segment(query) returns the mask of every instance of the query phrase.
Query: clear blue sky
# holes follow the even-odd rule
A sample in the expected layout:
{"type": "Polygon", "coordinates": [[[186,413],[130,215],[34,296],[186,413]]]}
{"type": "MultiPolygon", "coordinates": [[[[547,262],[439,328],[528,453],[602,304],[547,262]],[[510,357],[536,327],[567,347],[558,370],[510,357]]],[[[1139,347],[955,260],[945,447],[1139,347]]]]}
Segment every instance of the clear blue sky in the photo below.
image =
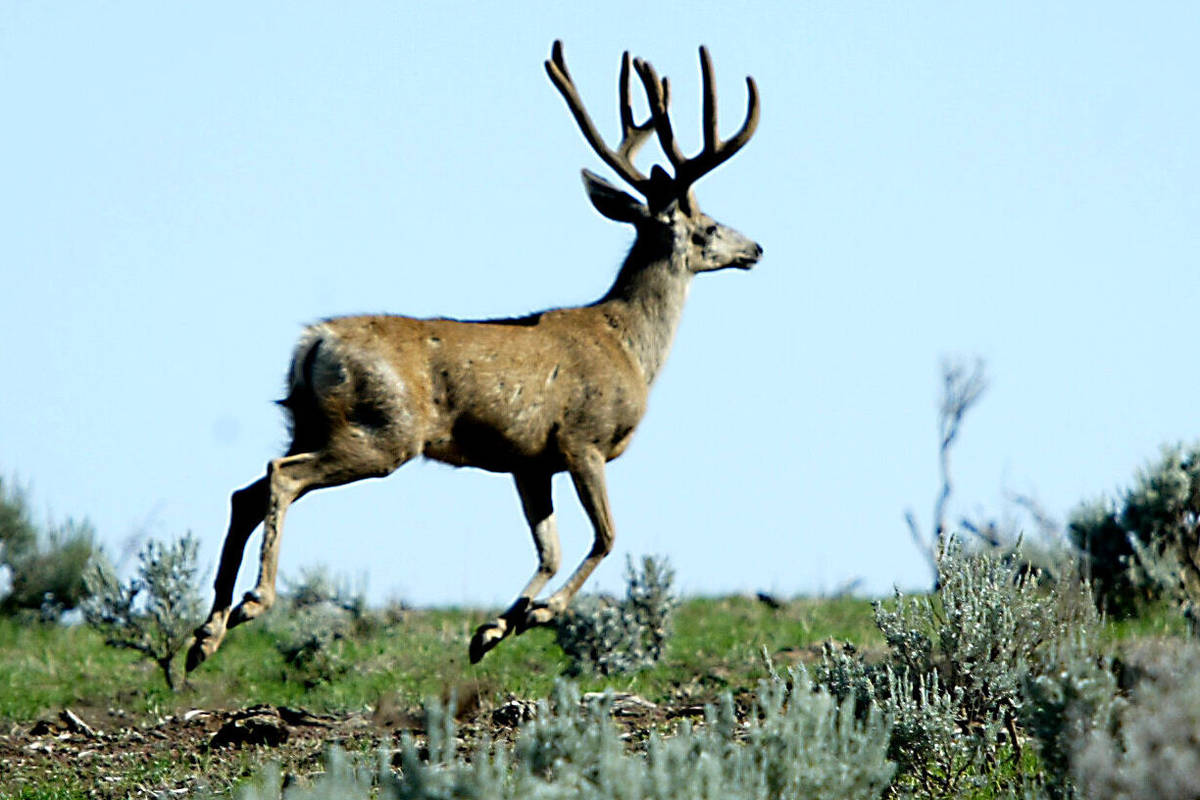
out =
{"type": "MultiPolygon", "coordinates": [[[[768,3],[737,10],[718,2],[565,4],[3,3],[0,10],[0,474],[29,483],[37,510],[92,518],[111,553],[135,530],[163,537],[193,530],[211,567],[225,531],[229,492],[253,480],[287,442],[277,399],[291,347],[303,325],[326,315],[370,311],[483,318],[593,300],[607,288],[633,234],[593,212],[580,190],[579,168],[602,171],[541,68],[554,38],[563,38],[571,70],[601,126],[613,131],[618,57],[627,47],[673,77],[676,126],[689,150],[698,140],[698,43],[714,54],[726,134],[741,121],[746,73],[756,76],[764,104],[759,132],[744,151],[697,187],[704,210],[762,242],[766,256],[755,271],[701,275],[634,446],[609,469],[618,548],[588,586],[619,589],[626,554],[667,554],[686,593],[825,591],[859,575],[870,592],[926,584],[927,572],[902,523],[909,506],[927,523],[936,486],[935,415],[941,358],[983,356],[993,380],[957,448],[955,513],[1002,515],[1005,492],[1033,493],[1061,521],[1080,500],[1115,490],[1165,442],[1200,437],[1200,378],[1195,345],[1200,311],[1200,5],[1193,3],[768,3]]],[[[530,575],[535,555],[508,477],[413,462],[391,478],[309,495],[291,511],[281,551],[284,576],[318,563],[352,579],[365,575],[372,599],[399,597],[416,604],[506,604],[530,575]]],[[[591,536],[566,479],[555,483],[567,566],[584,553],[591,536]]],[[[238,588],[255,577],[256,536],[238,588]]]]}

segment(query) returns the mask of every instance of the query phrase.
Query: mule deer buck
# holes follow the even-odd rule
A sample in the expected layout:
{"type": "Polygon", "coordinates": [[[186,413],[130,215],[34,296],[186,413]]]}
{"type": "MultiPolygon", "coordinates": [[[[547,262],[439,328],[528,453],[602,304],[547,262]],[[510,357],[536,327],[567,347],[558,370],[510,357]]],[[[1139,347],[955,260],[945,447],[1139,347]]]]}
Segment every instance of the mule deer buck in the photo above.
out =
{"type": "Polygon", "coordinates": [[[614,149],[603,141],[580,98],[557,40],[545,68],[596,155],[644,198],[638,200],[589,171],[582,172],[586,193],[601,215],[636,227],[635,241],[609,292],[588,306],[550,310],[515,319],[470,322],[380,315],[333,318],[307,328],[295,349],[288,375],[288,395],[281,403],[291,414],[293,440],[286,456],[270,461],[265,476],[233,494],[231,519],[215,582],[215,601],[207,621],[197,629],[186,661],[189,672],[217,650],[228,629],[259,616],[273,604],[281,530],[288,505],[312,490],[387,475],[418,455],[450,464],[512,474],[537,552],[538,567],[509,609],[476,629],[468,652],[473,663],[508,636],[551,621],[565,607],[613,545],[614,532],[605,485],[605,463],[623,454],[646,407],[648,390],[666,358],[693,274],[731,267],[748,269],[761,258],[761,246],[699,211],[692,185],[738,152],[754,134],[760,113],[754,79],[747,77],[748,103],[745,121],[732,139],[718,137],[716,94],[709,53],[701,47],[703,147],[695,157],[683,156],[668,116],[669,82],[640,58],[631,63],[646,91],[650,115],[637,124],[630,103],[630,57],[624,53],[618,82],[622,139],[614,149]],[[560,548],[551,496],[551,476],[567,470],[594,530],[594,545],[564,585],[541,603],[535,599],[560,566],[560,548]],[[257,586],[231,611],[234,584],[247,539],[264,522],[257,586]],[[634,154],[654,132],[675,174],[657,165],[646,175],[634,165],[634,154]]]}

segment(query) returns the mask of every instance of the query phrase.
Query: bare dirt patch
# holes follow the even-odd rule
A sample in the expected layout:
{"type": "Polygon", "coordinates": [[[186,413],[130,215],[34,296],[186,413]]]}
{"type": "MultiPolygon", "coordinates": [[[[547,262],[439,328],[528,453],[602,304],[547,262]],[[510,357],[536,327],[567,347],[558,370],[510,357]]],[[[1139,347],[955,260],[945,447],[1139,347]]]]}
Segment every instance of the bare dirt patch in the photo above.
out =
{"type": "MultiPolygon", "coordinates": [[[[67,709],[29,725],[15,725],[0,735],[0,797],[18,795],[32,787],[55,787],[96,798],[189,796],[202,790],[226,795],[238,781],[258,772],[267,763],[278,762],[285,782],[308,780],[323,771],[324,753],[332,745],[373,758],[381,747],[396,749],[401,735],[407,732],[421,742],[424,732],[424,714],[419,708],[394,708],[382,703],[370,712],[319,714],[293,707],[261,705],[238,709],[191,709],[170,715],[135,719],[121,709],[67,709]]],[[[537,703],[513,697],[500,704],[483,704],[470,697],[456,716],[459,749],[467,754],[484,734],[494,740],[512,740],[521,724],[537,715],[537,703]]],[[[633,749],[646,741],[651,730],[669,730],[680,716],[702,720],[705,707],[701,703],[655,704],[633,694],[616,694],[612,700],[612,715],[633,749]]]]}

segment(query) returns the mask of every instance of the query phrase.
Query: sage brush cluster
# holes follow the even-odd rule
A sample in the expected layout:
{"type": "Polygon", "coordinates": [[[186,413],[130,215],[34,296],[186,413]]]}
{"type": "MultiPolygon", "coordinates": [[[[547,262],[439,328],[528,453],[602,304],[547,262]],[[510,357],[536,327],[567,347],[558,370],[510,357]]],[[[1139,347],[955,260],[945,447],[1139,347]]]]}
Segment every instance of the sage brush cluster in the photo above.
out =
{"type": "Polygon", "coordinates": [[[1194,630],[1200,628],[1200,549],[1200,444],[1185,449],[1179,446],[1165,448],[1161,458],[1136,475],[1133,487],[1123,492],[1116,502],[1103,500],[1082,505],[1072,516],[1068,528],[1073,541],[1084,554],[1099,598],[1107,611],[1120,615],[1135,614],[1141,604],[1162,599],[1177,604],[1192,624],[1194,630]]]}
{"type": "MultiPolygon", "coordinates": [[[[1122,651],[1120,658],[1107,656],[1101,618],[1087,584],[1063,564],[1053,582],[1030,570],[1021,553],[966,552],[951,541],[939,561],[940,589],[930,596],[899,595],[875,606],[875,620],[888,646],[882,656],[869,659],[852,645],[828,645],[813,674],[800,667],[780,676],[769,663],[752,708],[736,707],[728,694],[706,709],[703,724],[681,723],[669,734],[653,729],[643,746],[631,747],[612,720],[609,698],[583,705],[573,686],[561,682],[512,739],[481,740],[468,755],[456,737],[452,715],[436,705],[428,709],[425,740],[404,736],[397,751],[382,751],[377,768],[366,769],[338,753],[331,754],[327,772],[312,783],[282,786],[277,772],[268,774],[244,792],[243,798],[527,798],[731,798],[1023,798],[1120,800],[1139,797],[1194,798],[1200,789],[1200,643],[1153,641],[1146,652],[1122,651]]],[[[669,596],[669,572],[652,563],[630,583],[649,596],[669,596]]]]}
{"type": "Polygon", "coordinates": [[[349,672],[349,665],[342,650],[351,625],[345,612],[338,608],[323,604],[307,606],[290,613],[287,609],[275,609],[268,617],[267,629],[275,639],[275,649],[282,656],[286,669],[285,678],[298,681],[307,689],[325,683],[329,683],[349,672]]]}
{"type": "Polygon", "coordinates": [[[571,673],[596,672],[603,674],[630,672],[652,666],[662,658],[671,631],[672,617],[679,600],[671,593],[674,574],[666,559],[644,556],[641,571],[635,570],[632,560],[627,561],[626,572],[627,592],[623,601],[592,595],[579,596],[556,622],[557,643],[571,660],[571,673]]]}
{"type": "Polygon", "coordinates": [[[694,727],[685,722],[671,738],[652,734],[644,753],[629,752],[611,718],[607,698],[583,707],[576,689],[560,681],[550,701],[540,701],[537,717],[520,729],[515,742],[483,742],[468,759],[458,756],[452,716],[437,705],[427,708],[428,741],[423,749],[406,733],[395,759],[385,750],[373,775],[336,751],[330,755],[326,773],[309,786],[293,785],[283,790],[277,771],[267,773],[240,795],[245,800],[364,800],[371,797],[395,800],[471,797],[500,800],[537,797],[545,800],[639,798],[646,800],[770,800],[774,798],[864,800],[883,796],[895,769],[887,759],[887,722],[874,714],[858,720],[843,701],[812,685],[802,669],[783,677],[774,675],[760,684],[756,711],[745,724],[738,721],[729,695],[706,711],[705,724],[694,727]],[[398,774],[389,766],[398,760],[398,774]]]}
{"type": "Polygon", "coordinates": [[[1101,711],[1094,695],[1114,696],[1112,672],[1096,666],[1092,654],[1100,621],[1085,585],[1069,579],[1043,587],[1018,555],[994,552],[966,554],[953,542],[937,564],[942,583],[938,593],[913,598],[897,592],[891,604],[875,603],[876,623],[889,647],[883,661],[869,664],[852,648],[827,646],[816,677],[835,697],[855,699],[857,714],[873,711],[891,721],[889,756],[899,766],[893,791],[929,797],[955,797],[995,787],[1002,774],[1019,770],[1022,739],[1033,732],[1041,758],[1055,767],[1036,789],[1051,796],[1066,782],[1069,738],[1092,730],[1101,711]],[[1089,714],[1081,713],[1084,696],[1094,701],[1089,714]],[[1068,645],[1073,642],[1088,647],[1088,657],[1068,645]]]}
{"type": "Polygon", "coordinates": [[[86,623],[103,634],[108,645],[141,653],[159,665],[169,688],[174,689],[176,682],[172,669],[173,657],[188,643],[201,615],[200,601],[195,585],[197,573],[197,540],[189,533],[169,544],[151,539],[140,552],[137,574],[125,584],[121,583],[106,558],[93,558],[83,576],[90,596],[81,605],[86,623]]]}
{"type": "Polygon", "coordinates": [[[288,583],[281,603],[267,616],[267,628],[275,638],[275,647],[285,661],[286,677],[300,681],[306,688],[331,682],[347,673],[351,667],[344,654],[344,643],[367,614],[363,593],[351,591],[345,583],[334,581],[322,567],[303,571],[299,580],[288,583]]]}
{"type": "Polygon", "coordinates": [[[1080,796],[1126,800],[1151,797],[1160,800],[1186,800],[1200,796],[1200,647],[1190,644],[1177,652],[1166,653],[1168,663],[1135,686],[1128,699],[1116,708],[1112,725],[1094,728],[1075,746],[1073,770],[1080,796]]]}
{"type": "Polygon", "coordinates": [[[56,622],[64,612],[77,607],[87,593],[82,573],[95,552],[95,532],[89,522],[71,520],[39,529],[29,512],[25,494],[19,487],[9,486],[0,478],[0,585],[0,605],[0,614],[30,614],[45,622],[56,622]]]}
{"type": "Polygon", "coordinates": [[[324,566],[302,569],[300,576],[296,581],[285,580],[285,598],[292,608],[299,609],[322,605],[327,605],[343,610],[353,619],[360,619],[366,612],[366,600],[363,592],[352,589],[347,581],[334,579],[324,566]]]}

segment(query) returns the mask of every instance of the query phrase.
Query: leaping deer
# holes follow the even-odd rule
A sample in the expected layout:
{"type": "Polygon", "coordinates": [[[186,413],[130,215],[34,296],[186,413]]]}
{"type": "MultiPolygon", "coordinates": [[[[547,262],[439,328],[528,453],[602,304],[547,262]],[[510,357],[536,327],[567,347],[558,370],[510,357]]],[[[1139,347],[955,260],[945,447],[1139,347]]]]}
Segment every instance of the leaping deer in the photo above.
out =
{"type": "Polygon", "coordinates": [[[312,490],[388,475],[417,455],[451,464],[512,474],[537,551],[538,567],[509,609],[475,631],[468,652],[473,663],[508,636],[551,621],[565,607],[613,546],[614,530],[605,485],[605,463],[623,454],[645,410],[649,388],[667,356],[693,275],[734,266],[747,270],[761,258],[761,246],[698,210],[692,184],[737,153],[753,135],[760,115],[755,81],[747,76],[748,103],[745,120],[735,136],[722,142],[718,134],[716,95],[709,52],[701,46],[703,147],[695,157],[685,157],[675,139],[668,113],[669,85],[646,60],[631,61],[646,91],[650,115],[636,124],[630,104],[630,56],[624,53],[618,82],[622,139],[614,150],[603,141],[580,98],[557,40],[545,68],[591,147],[601,159],[645,199],[640,201],[585,169],[582,177],[590,201],[605,218],[634,225],[637,237],[609,292],[591,305],[549,310],[516,319],[471,321],[380,315],[333,318],[306,328],[293,353],[284,405],[291,417],[292,443],[286,455],[269,462],[265,476],[233,493],[231,519],[215,581],[215,600],[207,621],[197,629],[186,660],[189,672],[217,650],[228,629],[260,616],[273,604],[281,530],[288,505],[312,490]],[[594,530],[594,545],[563,586],[541,603],[535,599],[560,566],[560,548],[551,496],[551,476],[567,470],[594,530]],[[264,522],[257,586],[231,611],[234,584],[247,539],[264,522]],[[653,131],[675,174],[655,165],[647,176],[634,165],[634,155],[653,131]]]}

